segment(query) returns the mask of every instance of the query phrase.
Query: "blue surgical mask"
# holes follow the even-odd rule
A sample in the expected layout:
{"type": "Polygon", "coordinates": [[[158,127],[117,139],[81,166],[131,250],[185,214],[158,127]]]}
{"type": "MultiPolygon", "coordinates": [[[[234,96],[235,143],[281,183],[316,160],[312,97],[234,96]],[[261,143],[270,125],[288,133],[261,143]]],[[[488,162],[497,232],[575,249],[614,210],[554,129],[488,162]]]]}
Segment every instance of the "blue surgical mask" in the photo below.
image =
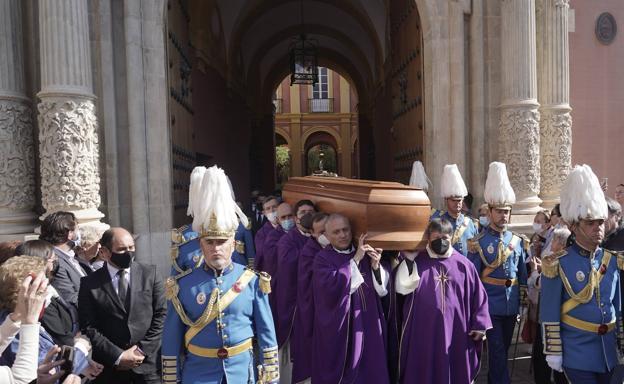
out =
{"type": "Polygon", "coordinates": [[[486,216],[480,216],[479,218],[479,222],[481,226],[486,227],[489,225],[489,218],[486,216]]]}
{"type": "Polygon", "coordinates": [[[287,232],[295,226],[295,224],[294,219],[287,219],[282,221],[281,220],[280,224],[284,230],[285,231],[287,232]]]}

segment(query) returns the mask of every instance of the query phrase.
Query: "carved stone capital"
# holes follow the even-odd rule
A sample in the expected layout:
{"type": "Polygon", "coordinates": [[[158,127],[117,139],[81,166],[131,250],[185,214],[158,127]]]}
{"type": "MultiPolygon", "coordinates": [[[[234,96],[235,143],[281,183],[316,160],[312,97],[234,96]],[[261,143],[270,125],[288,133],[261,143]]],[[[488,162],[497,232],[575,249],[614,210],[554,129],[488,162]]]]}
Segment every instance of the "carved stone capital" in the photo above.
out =
{"type": "Polygon", "coordinates": [[[539,193],[540,185],[540,156],[539,152],[540,144],[539,125],[540,115],[536,107],[502,108],[499,128],[500,134],[500,156],[506,165],[511,184],[517,196],[517,201],[525,197],[535,196],[539,193]]]}
{"type": "Polygon", "coordinates": [[[42,204],[48,213],[60,210],[85,210],[96,209],[100,204],[100,197],[99,193],[100,181],[99,175],[97,122],[94,105],[91,100],[67,99],[58,99],[43,100],[38,106],[39,116],[39,144],[42,204]]]}
{"type": "Polygon", "coordinates": [[[35,206],[34,158],[32,119],[30,107],[22,101],[2,99],[0,103],[0,209],[7,209],[15,211],[30,210],[35,206]]]}

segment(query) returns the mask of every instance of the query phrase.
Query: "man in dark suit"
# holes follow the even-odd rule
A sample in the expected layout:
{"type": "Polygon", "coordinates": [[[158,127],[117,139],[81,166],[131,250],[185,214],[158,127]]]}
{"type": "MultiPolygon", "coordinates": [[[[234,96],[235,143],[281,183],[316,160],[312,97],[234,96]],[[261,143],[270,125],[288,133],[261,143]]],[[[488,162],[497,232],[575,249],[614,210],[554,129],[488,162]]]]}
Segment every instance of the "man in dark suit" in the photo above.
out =
{"type": "Polygon", "coordinates": [[[133,236],[124,228],[111,228],[102,234],[100,254],[105,261],[105,265],[82,280],[79,297],[79,309],[80,329],[90,338],[93,348],[93,359],[105,365],[104,372],[93,382],[98,383],[160,383],[160,374],[156,366],[166,310],[163,283],[154,266],[133,262],[135,247],[133,236]]]}
{"type": "Polygon", "coordinates": [[[87,275],[75,254],[74,249],[75,243],[77,239],[77,222],[74,214],[70,212],[59,211],[50,214],[44,219],[41,228],[41,232],[40,239],[48,242],[54,246],[54,251],[58,259],[58,266],[52,284],[62,298],[68,303],[77,306],[79,288],[81,278],[87,275]]]}

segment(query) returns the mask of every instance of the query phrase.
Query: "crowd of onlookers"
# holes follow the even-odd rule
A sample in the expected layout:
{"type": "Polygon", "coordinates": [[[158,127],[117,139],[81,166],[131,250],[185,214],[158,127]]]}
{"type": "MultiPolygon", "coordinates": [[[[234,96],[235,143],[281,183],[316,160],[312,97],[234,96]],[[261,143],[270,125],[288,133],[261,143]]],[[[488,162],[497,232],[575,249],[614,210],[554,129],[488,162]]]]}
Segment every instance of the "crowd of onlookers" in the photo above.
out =
{"type": "Polygon", "coordinates": [[[145,368],[156,361],[165,314],[164,296],[161,279],[155,275],[155,266],[130,268],[133,259],[134,238],[122,228],[103,230],[88,226],[78,228],[75,216],[69,212],[54,212],[43,220],[39,239],[23,241],[0,242],[0,383],[78,383],[90,380],[97,382],[123,382],[124,375],[142,377],[134,382],[161,382],[155,369],[145,368]],[[153,289],[155,300],[149,299],[153,311],[142,308],[140,300],[136,300],[137,311],[143,311],[145,320],[131,318],[131,310],[123,305],[129,301],[131,286],[136,283],[138,289],[149,292],[153,289]],[[123,284],[112,285],[101,276],[114,270],[124,271],[127,276],[118,278],[123,284]],[[116,380],[107,379],[106,371],[114,370],[116,380]],[[141,276],[141,280],[129,280],[131,271],[141,276]],[[105,295],[106,290],[98,286],[101,281],[112,293],[110,297],[105,295]],[[117,300],[115,293],[119,295],[119,311],[111,310],[117,300]],[[148,321],[150,326],[142,327],[141,321],[148,321]],[[111,325],[117,328],[112,331],[106,327],[111,325]],[[145,288],[145,281],[152,285],[145,288]],[[151,375],[143,375],[147,370],[151,375]]]}

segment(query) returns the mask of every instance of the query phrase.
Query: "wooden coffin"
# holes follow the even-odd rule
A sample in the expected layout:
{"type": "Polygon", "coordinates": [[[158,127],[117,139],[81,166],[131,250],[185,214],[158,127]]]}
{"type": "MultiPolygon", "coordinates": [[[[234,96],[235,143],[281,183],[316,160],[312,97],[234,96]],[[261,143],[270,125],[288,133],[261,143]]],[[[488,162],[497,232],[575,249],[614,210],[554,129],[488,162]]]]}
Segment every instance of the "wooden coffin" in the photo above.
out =
{"type": "Polygon", "coordinates": [[[367,241],[371,246],[391,250],[399,250],[421,248],[425,248],[424,232],[428,224],[431,211],[429,197],[421,190],[395,182],[388,182],[312,176],[292,177],[285,185],[282,193],[285,201],[293,205],[301,199],[308,199],[316,203],[321,211],[329,213],[341,213],[350,219],[355,240],[362,233],[368,233],[367,241]]]}

